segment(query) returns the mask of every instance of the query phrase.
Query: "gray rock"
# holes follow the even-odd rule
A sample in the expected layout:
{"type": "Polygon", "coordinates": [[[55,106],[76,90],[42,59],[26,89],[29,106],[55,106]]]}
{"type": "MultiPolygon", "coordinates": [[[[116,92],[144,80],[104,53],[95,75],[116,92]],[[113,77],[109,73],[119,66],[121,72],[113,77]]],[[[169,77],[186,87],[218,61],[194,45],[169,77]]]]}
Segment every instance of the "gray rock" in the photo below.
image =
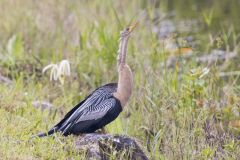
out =
{"type": "Polygon", "coordinates": [[[92,159],[102,160],[115,159],[120,159],[141,160],[148,160],[148,158],[144,153],[141,148],[138,144],[135,139],[126,136],[118,135],[102,134],[96,133],[92,133],[90,134],[86,134],[82,136],[77,140],[75,144],[77,149],[81,150],[86,152],[87,159],[91,160],[92,159]]]}
{"type": "Polygon", "coordinates": [[[50,103],[46,101],[33,101],[32,104],[37,110],[38,108],[42,110],[49,109],[50,110],[54,107],[53,104],[50,103]]]}
{"type": "Polygon", "coordinates": [[[8,85],[12,85],[12,81],[8,78],[1,75],[0,76],[0,83],[2,83],[8,85]]]}

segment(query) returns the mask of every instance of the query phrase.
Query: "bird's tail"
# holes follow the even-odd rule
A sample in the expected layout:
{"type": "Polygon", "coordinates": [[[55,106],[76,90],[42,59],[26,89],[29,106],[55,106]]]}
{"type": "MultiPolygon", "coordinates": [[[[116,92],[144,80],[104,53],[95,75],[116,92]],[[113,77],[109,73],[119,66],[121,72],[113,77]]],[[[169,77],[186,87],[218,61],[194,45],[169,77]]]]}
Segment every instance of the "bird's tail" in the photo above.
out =
{"type": "Polygon", "coordinates": [[[58,132],[58,127],[53,127],[52,129],[47,132],[43,132],[32,136],[31,139],[34,138],[38,137],[41,138],[47,136],[49,136],[57,132],[58,132]]]}

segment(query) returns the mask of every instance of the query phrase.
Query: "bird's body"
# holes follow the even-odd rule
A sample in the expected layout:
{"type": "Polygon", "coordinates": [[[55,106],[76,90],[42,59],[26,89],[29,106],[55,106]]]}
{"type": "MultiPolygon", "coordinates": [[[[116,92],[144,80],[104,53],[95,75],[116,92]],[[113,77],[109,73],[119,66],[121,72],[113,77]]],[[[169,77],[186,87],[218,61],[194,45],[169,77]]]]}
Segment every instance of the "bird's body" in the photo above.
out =
{"type": "Polygon", "coordinates": [[[122,107],[120,101],[115,97],[113,95],[117,90],[117,83],[110,83],[105,85],[98,88],[94,91],[84,100],[78,104],[71,110],[66,114],[64,118],[47,133],[41,133],[36,136],[41,137],[49,135],[50,135],[56,132],[60,132],[65,136],[72,134],[77,135],[83,133],[90,133],[95,131],[103,127],[107,124],[115,120],[122,111],[122,107]]]}
{"type": "Polygon", "coordinates": [[[120,45],[119,44],[118,74],[119,78],[118,83],[110,83],[98,88],[94,91],[65,115],[65,117],[56,125],[52,129],[46,133],[41,133],[35,136],[39,137],[43,137],[52,134],[56,132],[61,132],[65,136],[72,134],[77,135],[83,133],[89,133],[94,132],[108,124],[117,118],[130,98],[132,91],[133,81],[132,72],[130,68],[125,62],[126,55],[127,49],[127,43],[131,32],[135,28],[136,24],[131,28],[127,28],[125,31],[121,32],[120,45]]]}

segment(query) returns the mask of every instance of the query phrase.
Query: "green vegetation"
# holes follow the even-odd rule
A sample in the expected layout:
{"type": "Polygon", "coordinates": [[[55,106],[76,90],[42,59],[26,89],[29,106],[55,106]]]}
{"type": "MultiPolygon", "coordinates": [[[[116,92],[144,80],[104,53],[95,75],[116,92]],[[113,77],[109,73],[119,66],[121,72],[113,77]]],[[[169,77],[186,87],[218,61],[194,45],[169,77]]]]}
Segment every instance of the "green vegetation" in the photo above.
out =
{"type": "Polygon", "coordinates": [[[127,60],[134,73],[134,92],[129,103],[119,118],[107,127],[108,132],[112,134],[121,134],[136,137],[142,145],[150,159],[240,159],[240,104],[239,57],[240,27],[239,10],[240,4],[239,0],[190,0],[180,1],[176,0],[150,1],[146,0],[132,1],[125,0],[119,1],[84,0],[80,1],[70,1],[44,0],[40,1],[26,0],[17,1],[9,0],[0,0],[0,75],[8,78],[13,82],[8,84],[0,82],[0,153],[1,159],[84,159],[84,154],[75,149],[73,141],[77,137],[71,136],[64,138],[59,135],[54,139],[50,137],[29,141],[30,136],[41,131],[46,131],[62,118],[65,113],[97,87],[103,84],[117,81],[116,57],[117,55],[119,32],[137,18],[141,23],[134,32],[129,45],[127,60]],[[42,69],[52,63],[56,64],[64,59],[69,60],[71,67],[71,77],[65,77],[64,83],[49,80],[49,73],[42,74],[42,69]],[[34,101],[47,101],[53,104],[53,108],[43,110],[32,105],[34,101]]]}

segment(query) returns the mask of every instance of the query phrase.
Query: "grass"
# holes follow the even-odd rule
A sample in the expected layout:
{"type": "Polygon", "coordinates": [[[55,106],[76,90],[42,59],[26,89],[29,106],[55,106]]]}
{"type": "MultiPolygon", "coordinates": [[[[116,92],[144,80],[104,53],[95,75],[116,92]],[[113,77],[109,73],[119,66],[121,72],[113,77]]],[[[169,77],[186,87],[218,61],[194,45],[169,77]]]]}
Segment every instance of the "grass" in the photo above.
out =
{"type": "Polygon", "coordinates": [[[197,57],[208,55],[214,50],[221,50],[228,54],[233,51],[239,52],[240,32],[240,23],[238,11],[240,4],[237,0],[230,1],[225,0],[221,1],[215,0],[207,1],[187,0],[183,3],[177,0],[165,1],[114,1],[108,0],[103,2],[99,0],[89,1],[50,1],[44,0],[40,2],[29,0],[16,1],[0,0],[0,67],[0,74],[12,80],[12,85],[0,84],[0,130],[0,155],[4,159],[84,159],[84,154],[75,149],[73,141],[77,137],[70,136],[66,138],[59,136],[55,139],[47,138],[28,141],[31,135],[42,131],[46,131],[63,117],[65,113],[97,87],[103,84],[117,81],[116,60],[118,45],[119,32],[132,21],[139,19],[140,25],[130,38],[127,61],[134,73],[134,91],[130,101],[119,118],[106,128],[112,134],[122,134],[136,137],[141,143],[145,151],[151,159],[238,159],[240,151],[239,131],[240,115],[239,117],[240,91],[239,75],[226,76],[222,77],[220,73],[226,73],[239,70],[239,54],[233,59],[209,63],[196,61],[197,57]],[[50,82],[48,76],[41,73],[42,68],[51,63],[57,63],[64,59],[69,59],[71,66],[71,75],[62,86],[59,82],[50,82]],[[190,47],[192,51],[191,57],[187,59],[184,53],[176,52],[165,46],[174,42],[183,47],[190,47]],[[34,108],[32,101],[48,101],[55,106],[50,110],[43,110],[34,108]],[[176,27],[172,32],[162,32],[161,26],[171,23],[167,28],[176,27]],[[162,38],[161,34],[166,34],[168,38],[162,38]],[[169,61],[172,57],[175,61],[169,61]],[[205,70],[209,68],[209,74],[205,70]]]}

